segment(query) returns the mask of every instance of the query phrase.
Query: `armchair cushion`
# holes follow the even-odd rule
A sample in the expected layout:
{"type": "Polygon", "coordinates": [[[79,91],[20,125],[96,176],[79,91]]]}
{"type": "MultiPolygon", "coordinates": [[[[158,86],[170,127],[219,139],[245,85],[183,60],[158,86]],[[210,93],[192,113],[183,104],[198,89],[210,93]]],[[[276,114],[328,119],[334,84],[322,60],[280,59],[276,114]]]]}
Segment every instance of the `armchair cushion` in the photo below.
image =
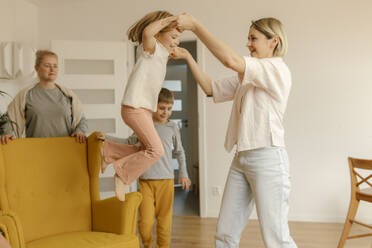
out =
{"type": "Polygon", "coordinates": [[[43,238],[43,239],[32,241],[27,244],[27,248],[102,248],[100,247],[109,248],[126,248],[139,247],[138,238],[134,235],[119,235],[110,233],[96,232],[74,232],[72,233],[66,233],[43,238]]]}
{"type": "Polygon", "coordinates": [[[114,233],[119,234],[135,234],[136,232],[137,210],[142,199],[142,195],[138,192],[134,192],[126,195],[126,200],[123,202],[120,201],[115,197],[107,199],[93,203],[93,231],[101,231],[114,233]]]}

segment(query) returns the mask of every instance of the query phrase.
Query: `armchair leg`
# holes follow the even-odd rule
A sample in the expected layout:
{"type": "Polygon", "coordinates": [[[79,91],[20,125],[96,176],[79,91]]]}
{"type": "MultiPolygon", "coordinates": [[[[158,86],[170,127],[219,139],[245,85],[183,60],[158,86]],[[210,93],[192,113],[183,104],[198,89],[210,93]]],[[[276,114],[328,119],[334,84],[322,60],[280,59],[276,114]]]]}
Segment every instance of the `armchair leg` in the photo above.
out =
{"type": "Polygon", "coordinates": [[[351,221],[355,218],[359,204],[359,201],[355,199],[351,199],[347,217],[345,223],[343,231],[338,245],[337,248],[343,248],[344,246],[352,226],[352,222],[351,221]]]}

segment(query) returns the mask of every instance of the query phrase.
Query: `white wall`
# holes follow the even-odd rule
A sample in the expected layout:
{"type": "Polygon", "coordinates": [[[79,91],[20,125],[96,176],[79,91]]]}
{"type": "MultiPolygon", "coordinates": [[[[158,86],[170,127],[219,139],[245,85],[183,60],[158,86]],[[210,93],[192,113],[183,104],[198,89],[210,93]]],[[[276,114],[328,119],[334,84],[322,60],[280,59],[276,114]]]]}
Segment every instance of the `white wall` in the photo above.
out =
{"type": "MultiPolygon", "coordinates": [[[[14,41],[37,47],[38,29],[38,7],[31,3],[24,0],[0,0],[0,41],[14,41]]],[[[24,78],[19,78],[15,80],[10,80],[0,79],[0,89],[14,96],[22,86],[28,82],[24,78]]],[[[3,112],[4,106],[3,101],[7,102],[9,99],[0,98],[0,107],[3,112]]]]}
{"type": "MultiPolygon", "coordinates": [[[[293,73],[293,85],[285,121],[287,146],[291,161],[292,187],[290,219],[306,221],[344,221],[349,200],[349,178],[346,157],[351,156],[372,158],[372,86],[370,74],[372,66],[372,46],[371,17],[372,2],[367,0],[348,1],[344,0],[334,0],[294,1],[288,0],[276,1],[242,0],[236,1],[208,0],[200,1],[194,0],[184,1],[162,0],[155,1],[89,0],[71,1],[40,4],[39,13],[39,46],[48,49],[50,40],[56,39],[69,40],[122,40],[128,27],[147,12],[158,9],[166,9],[174,13],[189,12],[198,18],[214,33],[240,54],[249,54],[245,47],[247,34],[251,20],[267,16],[277,17],[284,23],[289,37],[289,52],[286,60],[293,73]]],[[[215,105],[208,98],[206,108],[206,164],[200,164],[206,169],[206,216],[218,216],[220,198],[212,195],[212,186],[223,187],[232,156],[224,151],[223,144],[231,103],[215,105]]],[[[216,79],[229,73],[208,51],[204,59],[206,71],[216,79]]],[[[363,204],[360,209],[359,216],[372,222],[372,210],[363,204]]]]}

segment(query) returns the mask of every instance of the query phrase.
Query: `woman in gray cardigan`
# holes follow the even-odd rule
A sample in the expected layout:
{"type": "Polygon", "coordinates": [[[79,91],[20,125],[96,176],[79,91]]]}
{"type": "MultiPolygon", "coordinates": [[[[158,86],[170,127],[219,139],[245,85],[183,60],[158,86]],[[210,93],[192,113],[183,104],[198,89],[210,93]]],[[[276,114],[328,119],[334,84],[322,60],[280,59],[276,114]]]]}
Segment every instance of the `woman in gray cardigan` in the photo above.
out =
{"type": "Polygon", "coordinates": [[[13,101],[9,104],[7,113],[9,117],[16,125],[7,124],[4,129],[5,134],[0,137],[1,144],[7,144],[9,140],[16,138],[27,137],[52,137],[71,136],[75,137],[78,142],[83,143],[86,139],[85,133],[87,132],[87,121],[83,114],[82,104],[74,93],[70,90],[55,82],[58,74],[58,58],[56,54],[47,50],[39,50],[36,55],[35,69],[38,75],[40,81],[21,90],[15,97],[13,101]]]}

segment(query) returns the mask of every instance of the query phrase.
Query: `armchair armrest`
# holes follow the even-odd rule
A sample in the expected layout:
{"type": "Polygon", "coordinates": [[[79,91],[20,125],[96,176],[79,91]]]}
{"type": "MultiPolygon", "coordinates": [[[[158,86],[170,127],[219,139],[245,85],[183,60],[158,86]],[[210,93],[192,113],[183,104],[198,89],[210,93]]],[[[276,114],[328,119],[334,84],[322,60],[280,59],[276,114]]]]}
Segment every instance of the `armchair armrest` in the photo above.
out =
{"type": "Polygon", "coordinates": [[[8,240],[11,245],[12,248],[26,248],[25,244],[22,229],[19,223],[18,219],[15,214],[9,212],[1,211],[0,212],[0,229],[4,234],[5,238],[8,240]]]}
{"type": "Polygon", "coordinates": [[[142,195],[136,191],[132,193],[126,194],[126,200],[123,202],[119,201],[116,197],[109,198],[104,200],[96,201],[93,204],[93,231],[97,231],[114,233],[121,234],[132,234],[136,235],[136,228],[138,208],[140,204],[142,199],[142,195]]]}

